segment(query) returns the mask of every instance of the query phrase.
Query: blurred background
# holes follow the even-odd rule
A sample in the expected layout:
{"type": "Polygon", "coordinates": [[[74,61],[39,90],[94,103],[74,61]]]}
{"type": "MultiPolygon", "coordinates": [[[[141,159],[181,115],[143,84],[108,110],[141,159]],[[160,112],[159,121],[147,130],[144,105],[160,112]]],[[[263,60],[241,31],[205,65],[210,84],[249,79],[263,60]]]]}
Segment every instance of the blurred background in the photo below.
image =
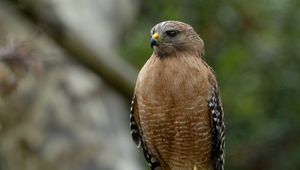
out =
{"type": "Polygon", "coordinates": [[[119,0],[0,0],[0,169],[7,170],[134,170],[147,169],[141,151],[136,149],[129,132],[129,114],[130,102],[137,74],[152,52],[149,43],[149,33],[151,28],[160,21],[169,20],[179,20],[191,24],[205,42],[207,63],[213,67],[219,80],[226,122],[226,169],[235,170],[284,170],[300,170],[300,79],[300,1],[296,0],[210,1],[177,0],[153,1],[119,0]]]}

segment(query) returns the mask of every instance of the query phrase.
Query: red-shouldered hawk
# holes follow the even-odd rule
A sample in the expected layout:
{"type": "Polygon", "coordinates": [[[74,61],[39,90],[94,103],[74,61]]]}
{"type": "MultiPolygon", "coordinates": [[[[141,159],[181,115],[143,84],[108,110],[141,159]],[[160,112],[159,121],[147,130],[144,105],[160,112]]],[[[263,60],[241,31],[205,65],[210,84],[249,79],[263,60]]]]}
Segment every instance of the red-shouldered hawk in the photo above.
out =
{"type": "Polygon", "coordinates": [[[132,137],[137,146],[142,146],[146,160],[153,170],[159,167],[164,170],[224,170],[225,127],[224,122],[224,115],[220,98],[218,84],[213,71],[206,63],[203,58],[204,50],[204,44],[202,40],[190,25],[182,22],[174,21],[164,21],[153,27],[151,31],[151,46],[154,50],[152,55],[148,60],[141,70],[138,76],[131,108],[130,123],[132,137]]]}

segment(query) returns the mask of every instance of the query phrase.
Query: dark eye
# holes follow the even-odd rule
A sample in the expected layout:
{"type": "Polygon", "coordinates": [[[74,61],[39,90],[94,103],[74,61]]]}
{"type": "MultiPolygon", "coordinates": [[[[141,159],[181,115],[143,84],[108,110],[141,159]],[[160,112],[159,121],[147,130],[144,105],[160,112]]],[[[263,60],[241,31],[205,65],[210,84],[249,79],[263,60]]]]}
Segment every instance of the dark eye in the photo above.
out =
{"type": "Polygon", "coordinates": [[[170,31],[166,31],[166,34],[171,37],[175,37],[178,33],[177,31],[171,30],[170,31]]]}

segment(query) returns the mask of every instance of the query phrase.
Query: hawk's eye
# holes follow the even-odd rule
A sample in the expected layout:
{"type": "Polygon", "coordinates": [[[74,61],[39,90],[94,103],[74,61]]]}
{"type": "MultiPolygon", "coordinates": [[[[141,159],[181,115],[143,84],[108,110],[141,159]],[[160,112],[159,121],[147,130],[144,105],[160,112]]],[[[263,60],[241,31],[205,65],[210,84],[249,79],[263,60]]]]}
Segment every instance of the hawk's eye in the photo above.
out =
{"type": "Polygon", "coordinates": [[[166,31],[166,34],[171,37],[175,37],[178,33],[177,31],[171,30],[170,31],[166,31]]]}

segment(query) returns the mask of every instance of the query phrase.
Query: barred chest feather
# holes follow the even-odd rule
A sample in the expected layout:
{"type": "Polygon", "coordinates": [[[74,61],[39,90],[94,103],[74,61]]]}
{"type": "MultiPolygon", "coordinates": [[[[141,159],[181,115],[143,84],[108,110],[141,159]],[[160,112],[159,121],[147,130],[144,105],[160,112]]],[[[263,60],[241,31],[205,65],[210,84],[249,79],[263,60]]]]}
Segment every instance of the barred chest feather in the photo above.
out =
{"type": "Polygon", "coordinates": [[[147,62],[140,72],[137,82],[135,94],[136,92],[139,114],[139,119],[144,141],[148,149],[159,161],[164,170],[193,170],[196,166],[198,170],[205,169],[212,169],[213,164],[211,159],[211,140],[212,142],[210,113],[208,105],[208,100],[211,94],[210,90],[211,86],[209,82],[209,70],[199,57],[179,57],[159,58],[153,55],[147,62]]]}

